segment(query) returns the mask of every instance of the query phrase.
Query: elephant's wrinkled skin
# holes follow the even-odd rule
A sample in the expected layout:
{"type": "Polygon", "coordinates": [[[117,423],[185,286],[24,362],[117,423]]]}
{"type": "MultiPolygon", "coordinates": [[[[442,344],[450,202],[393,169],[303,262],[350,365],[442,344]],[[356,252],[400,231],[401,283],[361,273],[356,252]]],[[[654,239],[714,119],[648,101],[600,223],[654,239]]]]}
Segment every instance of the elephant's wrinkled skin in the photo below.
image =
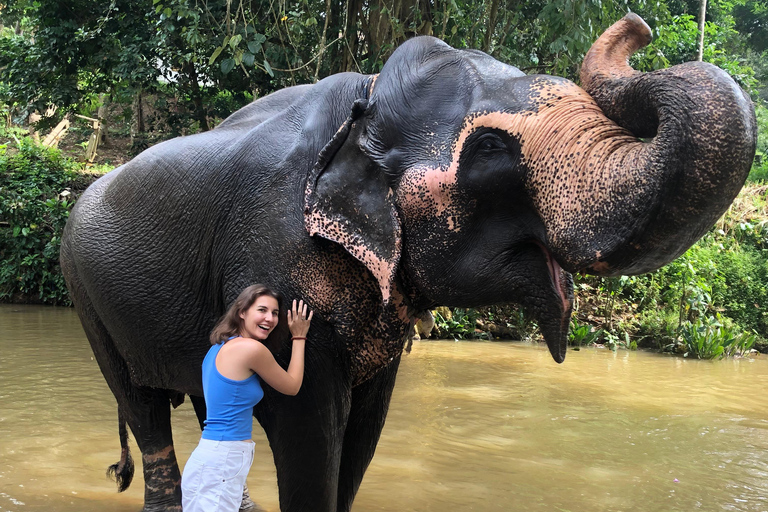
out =
{"type": "MultiPolygon", "coordinates": [[[[536,319],[556,361],[563,361],[572,300],[572,271],[611,275],[646,272],[676,258],[708,229],[734,199],[748,172],[755,150],[755,120],[751,102],[725,73],[709,64],[691,63],[648,74],[638,74],[626,65],[627,56],[650,40],[646,24],[631,14],[603,34],[585,59],[582,80],[591,95],[563,78],[526,75],[478,51],[458,51],[429,36],[410,40],[395,51],[379,75],[339,74],[314,84],[285,89],[243,108],[213,131],[160,143],[96,182],[77,202],[62,241],[61,262],[71,293],[102,372],[116,397],[121,424],[127,421],[141,449],[146,482],[145,510],[179,509],[179,474],[171,438],[170,407],[188,394],[202,416],[200,366],[214,322],[245,285],[266,282],[293,298],[305,297],[316,313],[308,341],[305,383],[296,398],[269,391],[254,412],[268,434],[277,467],[282,511],[349,510],[383,426],[403,346],[415,316],[438,304],[468,307],[512,302],[522,304],[536,319]]],[[[117,476],[129,478],[126,444],[117,476]]]]}

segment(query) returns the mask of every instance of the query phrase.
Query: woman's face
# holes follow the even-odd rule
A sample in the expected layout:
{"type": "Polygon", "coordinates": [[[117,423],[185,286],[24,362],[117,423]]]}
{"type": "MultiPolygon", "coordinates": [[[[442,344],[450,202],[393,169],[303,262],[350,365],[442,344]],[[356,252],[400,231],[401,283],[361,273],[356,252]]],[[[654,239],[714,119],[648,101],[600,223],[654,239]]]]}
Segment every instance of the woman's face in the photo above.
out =
{"type": "Polygon", "coordinates": [[[268,295],[262,295],[256,299],[250,308],[239,314],[243,321],[242,329],[240,334],[245,337],[249,337],[258,340],[265,340],[278,323],[279,305],[277,299],[268,295]]]}

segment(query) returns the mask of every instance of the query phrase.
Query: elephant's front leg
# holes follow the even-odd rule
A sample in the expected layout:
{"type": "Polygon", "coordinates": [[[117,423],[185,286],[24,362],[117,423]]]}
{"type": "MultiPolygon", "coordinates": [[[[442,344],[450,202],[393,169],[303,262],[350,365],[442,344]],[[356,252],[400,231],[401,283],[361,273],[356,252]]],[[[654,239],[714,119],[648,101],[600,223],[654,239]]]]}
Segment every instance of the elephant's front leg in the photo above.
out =
{"type": "Polygon", "coordinates": [[[339,357],[321,356],[313,352],[307,357],[304,380],[300,392],[295,397],[282,395],[265,386],[265,397],[256,409],[258,418],[268,437],[276,466],[281,512],[336,512],[340,464],[345,431],[350,405],[350,387],[344,377],[346,373],[340,366],[339,357]]]}
{"type": "Polygon", "coordinates": [[[351,398],[351,407],[344,438],[339,476],[338,499],[337,511],[348,512],[361,483],[365,472],[374,454],[385,421],[401,358],[398,356],[386,367],[381,370],[371,379],[352,389],[351,398]]]}

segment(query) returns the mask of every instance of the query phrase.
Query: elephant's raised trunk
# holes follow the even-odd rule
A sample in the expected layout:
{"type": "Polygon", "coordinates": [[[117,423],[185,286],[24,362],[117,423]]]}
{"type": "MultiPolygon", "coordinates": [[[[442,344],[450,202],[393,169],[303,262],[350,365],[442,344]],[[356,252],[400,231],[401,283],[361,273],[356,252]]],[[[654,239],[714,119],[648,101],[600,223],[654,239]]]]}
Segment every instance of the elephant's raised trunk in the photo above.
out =
{"type": "MultiPolygon", "coordinates": [[[[637,15],[629,14],[606,31],[595,43],[585,59],[581,74],[584,87],[607,117],[633,133],[619,133],[604,122],[583,113],[588,107],[570,105],[567,110],[576,111],[591,123],[581,147],[571,145],[567,155],[561,154],[559,163],[569,182],[568,204],[550,216],[547,228],[550,247],[564,268],[572,271],[583,270],[600,275],[638,274],[656,269],[680,255],[709,229],[730,204],[743,185],[754,157],[756,138],[756,124],[752,102],[726,73],[711,64],[692,62],[649,73],[640,73],[630,68],[626,61],[632,53],[650,41],[650,29],[637,15]],[[651,139],[644,142],[636,137],[651,139]]],[[[578,116],[572,114],[565,123],[573,126],[578,116]]]]}

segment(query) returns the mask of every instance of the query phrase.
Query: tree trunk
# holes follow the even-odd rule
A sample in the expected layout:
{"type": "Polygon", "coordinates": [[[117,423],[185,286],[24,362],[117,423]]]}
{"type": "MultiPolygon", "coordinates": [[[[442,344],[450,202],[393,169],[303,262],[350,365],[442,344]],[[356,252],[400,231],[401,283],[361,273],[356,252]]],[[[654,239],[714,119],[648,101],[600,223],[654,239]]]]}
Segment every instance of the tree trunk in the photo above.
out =
{"type": "Polygon", "coordinates": [[[491,45],[492,38],[496,25],[499,6],[499,0],[491,0],[491,5],[487,28],[484,40],[483,49],[484,52],[488,53],[491,45]]]}
{"type": "Polygon", "coordinates": [[[441,32],[440,39],[445,41],[446,31],[447,27],[448,17],[450,6],[450,0],[445,0],[444,5],[442,21],[442,27],[441,32]]]}
{"type": "Polygon", "coordinates": [[[697,61],[703,61],[703,52],[704,36],[705,24],[706,12],[707,0],[700,0],[699,27],[699,37],[698,50],[697,61]]]}
{"type": "Polygon", "coordinates": [[[131,143],[132,147],[136,147],[137,143],[139,143],[138,139],[142,138],[145,131],[143,111],[142,91],[140,87],[136,92],[133,99],[130,131],[131,143]]]}
{"type": "Polygon", "coordinates": [[[498,39],[499,43],[495,50],[492,54],[494,57],[498,57],[498,54],[501,48],[503,48],[506,43],[506,39],[512,27],[513,21],[516,20],[516,16],[513,14],[509,14],[516,12],[516,2],[514,7],[506,6],[506,20],[504,24],[504,27],[501,32],[498,39]]]}
{"type": "Polygon", "coordinates": [[[314,76],[313,83],[316,83],[318,80],[319,73],[325,50],[326,40],[326,36],[331,15],[331,0],[326,0],[326,4],[325,19],[324,26],[320,42],[319,49],[319,53],[318,57],[314,76]]]}
{"type": "Polygon", "coordinates": [[[420,0],[420,9],[422,17],[422,23],[419,32],[422,35],[427,35],[431,36],[433,33],[433,16],[431,2],[430,0],[420,0]]]}
{"type": "Polygon", "coordinates": [[[107,125],[105,122],[107,115],[107,106],[108,96],[104,93],[99,94],[99,100],[100,104],[97,113],[97,118],[99,121],[101,129],[100,135],[101,137],[100,144],[106,147],[109,142],[107,132],[107,125]]]}
{"type": "MultiPolygon", "coordinates": [[[[344,36],[346,40],[346,48],[344,54],[344,71],[359,71],[356,60],[358,53],[358,19],[362,6],[363,0],[347,0],[347,23],[346,21],[344,36]]],[[[369,36],[368,32],[364,30],[364,35],[367,41],[369,36]]]]}

